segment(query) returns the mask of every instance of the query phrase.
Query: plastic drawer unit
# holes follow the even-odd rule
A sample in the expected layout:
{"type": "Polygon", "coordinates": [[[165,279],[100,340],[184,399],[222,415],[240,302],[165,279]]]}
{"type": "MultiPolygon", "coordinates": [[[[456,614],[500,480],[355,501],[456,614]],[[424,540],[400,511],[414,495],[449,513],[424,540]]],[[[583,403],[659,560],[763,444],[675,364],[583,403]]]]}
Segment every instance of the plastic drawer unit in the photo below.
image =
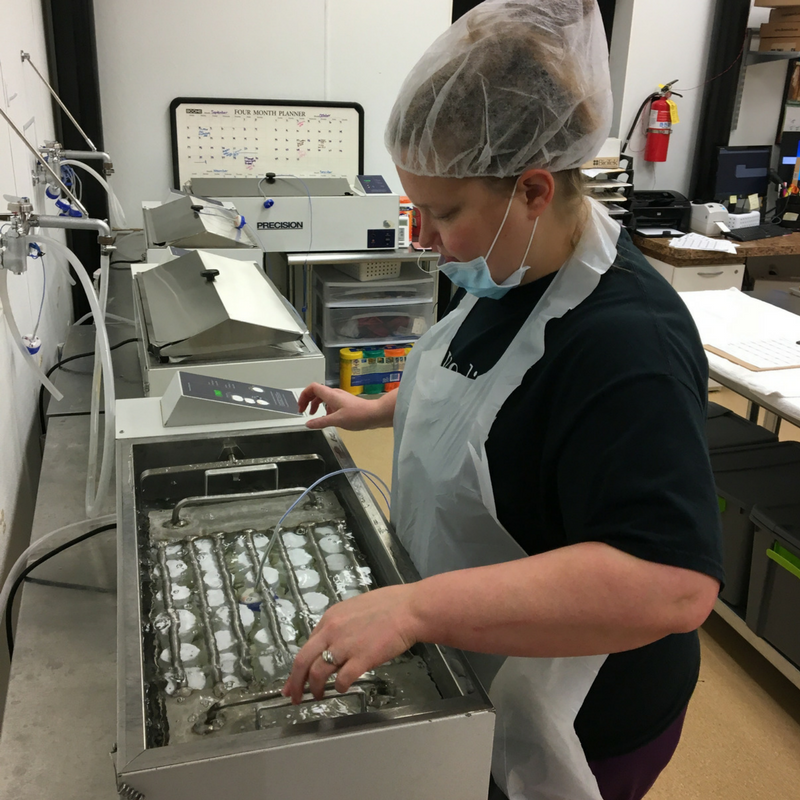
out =
{"type": "Polygon", "coordinates": [[[709,402],[707,414],[706,433],[709,451],[715,451],[728,448],[769,443],[778,441],[777,435],[718,404],[709,402]]]}
{"type": "Polygon", "coordinates": [[[434,298],[434,282],[433,277],[412,264],[403,264],[398,277],[365,282],[350,276],[334,267],[316,267],[314,273],[316,291],[320,294],[325,305],[330,306],[366,306],[432,302],[434,298]]]}
{"type": "Polygon", "coordinates": [[[755,507],[751,516],[755,529],[751,574],[746,618],[747,626],[800,668],[800,505],[796,501],[793,505],[755,507]]]}
{"type": "Polygon", "coordinates": [[[338,347],[357,346],[363,344],[386,344],[407,342],[419,338],[433,325],[433,303],[417,303],[401,305],[376,305],[368,307],[350,307],[342,308],[323,306],[318,295],[317,309],[321,309],[321,316],[314,315],[317,323],[321,322],[318,332],[325,347],[338,347]]]}
{"type": "Polygon", "coordinates": [[[734,607],[746,605],[753,545],[754,528],[750,515],[754,506],[768,506],[790,503],[797,498],[797,488],[800,484],[800,444],[793,442],[778,442],[712,452],[711,459],[722,514],[723,562],[727,583],[719,597],[734,607]]]}

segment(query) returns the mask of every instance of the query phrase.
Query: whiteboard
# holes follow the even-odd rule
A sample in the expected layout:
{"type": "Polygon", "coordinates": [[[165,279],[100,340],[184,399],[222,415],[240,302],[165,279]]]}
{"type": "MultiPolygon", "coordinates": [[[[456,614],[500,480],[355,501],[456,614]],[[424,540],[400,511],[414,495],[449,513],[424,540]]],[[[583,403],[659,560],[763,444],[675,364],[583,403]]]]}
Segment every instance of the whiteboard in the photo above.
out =
{"type": "Polygon", "coordinates": [[[197,177],[236,178],[258,177],[270,172],[301,177],[352,177],[363,172],[363,108],[355,103],[324,103],[264,100],[235,100],[200,98],[176,98],[170,105],[172,134],[174,188],[180,189],[189,179],[197,177]]]}

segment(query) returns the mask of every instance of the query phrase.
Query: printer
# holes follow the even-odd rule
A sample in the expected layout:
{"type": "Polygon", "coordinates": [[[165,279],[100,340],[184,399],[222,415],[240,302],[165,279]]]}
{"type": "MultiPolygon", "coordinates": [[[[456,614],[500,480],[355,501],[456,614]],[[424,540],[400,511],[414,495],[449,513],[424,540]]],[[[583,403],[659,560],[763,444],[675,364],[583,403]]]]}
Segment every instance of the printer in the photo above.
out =
{"type": "Polygon", "coordinates": [[[722,204],[713,202],[692,204],[691,209],[691,231],[710,237],[719,236],[725,233],[730,233],[731,223],[729,212],[722,204]]]}
{"type": "Polygon", "coordinates": [[[633,196],[631,209],[634,215],[636,232],[651,236],[668,235],[665,231],[689,232],[690,228],[692,209],[691,204],[688,199],[677,191],[669,190],[644,190],[633,192],[633,196]]]}

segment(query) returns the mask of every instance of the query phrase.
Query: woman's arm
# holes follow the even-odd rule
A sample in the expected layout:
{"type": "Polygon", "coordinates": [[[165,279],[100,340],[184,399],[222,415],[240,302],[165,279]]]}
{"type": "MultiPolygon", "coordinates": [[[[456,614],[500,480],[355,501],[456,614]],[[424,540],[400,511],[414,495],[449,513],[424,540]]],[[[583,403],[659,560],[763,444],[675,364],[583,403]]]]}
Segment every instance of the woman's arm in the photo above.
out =
{"type": "Polygon", "coordinates": [[[340,389],[331,388],[314,382],[302,392],[298,401],[300,413],[308,408],[310,414],[315,414],[321,404],[325,405],[327,413],[325,417],[312,419],[306,423],[308,428],[317,429],[333,426],[355,431],[392,426],[397,396],[397,391],[385,393],[377,400],[366,400],[340,389]]]}
{"type": "Polygon", "coordinates": [[[519,656],[544,657],[578,656],[623,651],[640,647],[670,634],[695,630],[710,615],[720,587],[717,580],[697,572],[642,560],[602,543],[585,542],[516,561],[487,567],[445,573],[414,584],[415,590],[408,600],[408,624],[417,640],[434,642],[469,650],[519,656]]]}
{"type": "Polygon", "coordinates": [[[694,631],[710,614],[719,589],[718,580],[697,572],[645,561],[601,543],[586,542],[511,562],[486,567],[448,572],[411,584],[380,589],[334,606],[327,612],[298,656],[284,692],[298,702],[307,680],[313,693],[321,696],[324,683],[337,668],[321,661],[322,650],[331,650],[338,665],[336,688],[343,692],[363,673],[400,654],[420,640],[468,650],[526,657],[566,657],[618,652],[640,647],[672,633],[694,631]]]}

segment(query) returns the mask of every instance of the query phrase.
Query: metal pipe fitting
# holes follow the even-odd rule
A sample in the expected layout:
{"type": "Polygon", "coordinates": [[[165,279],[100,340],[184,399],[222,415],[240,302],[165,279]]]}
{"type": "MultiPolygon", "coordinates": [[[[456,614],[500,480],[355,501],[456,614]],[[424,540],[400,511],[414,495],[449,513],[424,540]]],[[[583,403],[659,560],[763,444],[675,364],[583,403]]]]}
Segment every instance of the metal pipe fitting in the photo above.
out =
{"type": "Polygon", "coordinates": [[[113,163],[110,155],[106,152],[95,150],[87,151],[63,150],[59,152],[63,159],[82,160],[103,160],[103,173],[107,176],[114,173],[113,163]]]}
{"type": "Polygon", "coordinates": [[[65,217],[46,215],[33,215],[30,223],[34,227],[43,227],[82,230],[94,230],[98,232],[98,240],[101,245],[109,245],[113,243],[114,237],[110,226],[103,220],[87,217],[65,217]]]}
{"type": "Polygon", "coordinates": [[[306,487],[292,487],[292,488],[217,495],[193,496],[182,499],[174,506],[169,526],[176,527],[183,527],[188,523],[180,519],[180,514],[183,509],[190,506],[195,507],[270,497],[277,497],[290,494],[301,494],[306,491],[306,487]]]}

